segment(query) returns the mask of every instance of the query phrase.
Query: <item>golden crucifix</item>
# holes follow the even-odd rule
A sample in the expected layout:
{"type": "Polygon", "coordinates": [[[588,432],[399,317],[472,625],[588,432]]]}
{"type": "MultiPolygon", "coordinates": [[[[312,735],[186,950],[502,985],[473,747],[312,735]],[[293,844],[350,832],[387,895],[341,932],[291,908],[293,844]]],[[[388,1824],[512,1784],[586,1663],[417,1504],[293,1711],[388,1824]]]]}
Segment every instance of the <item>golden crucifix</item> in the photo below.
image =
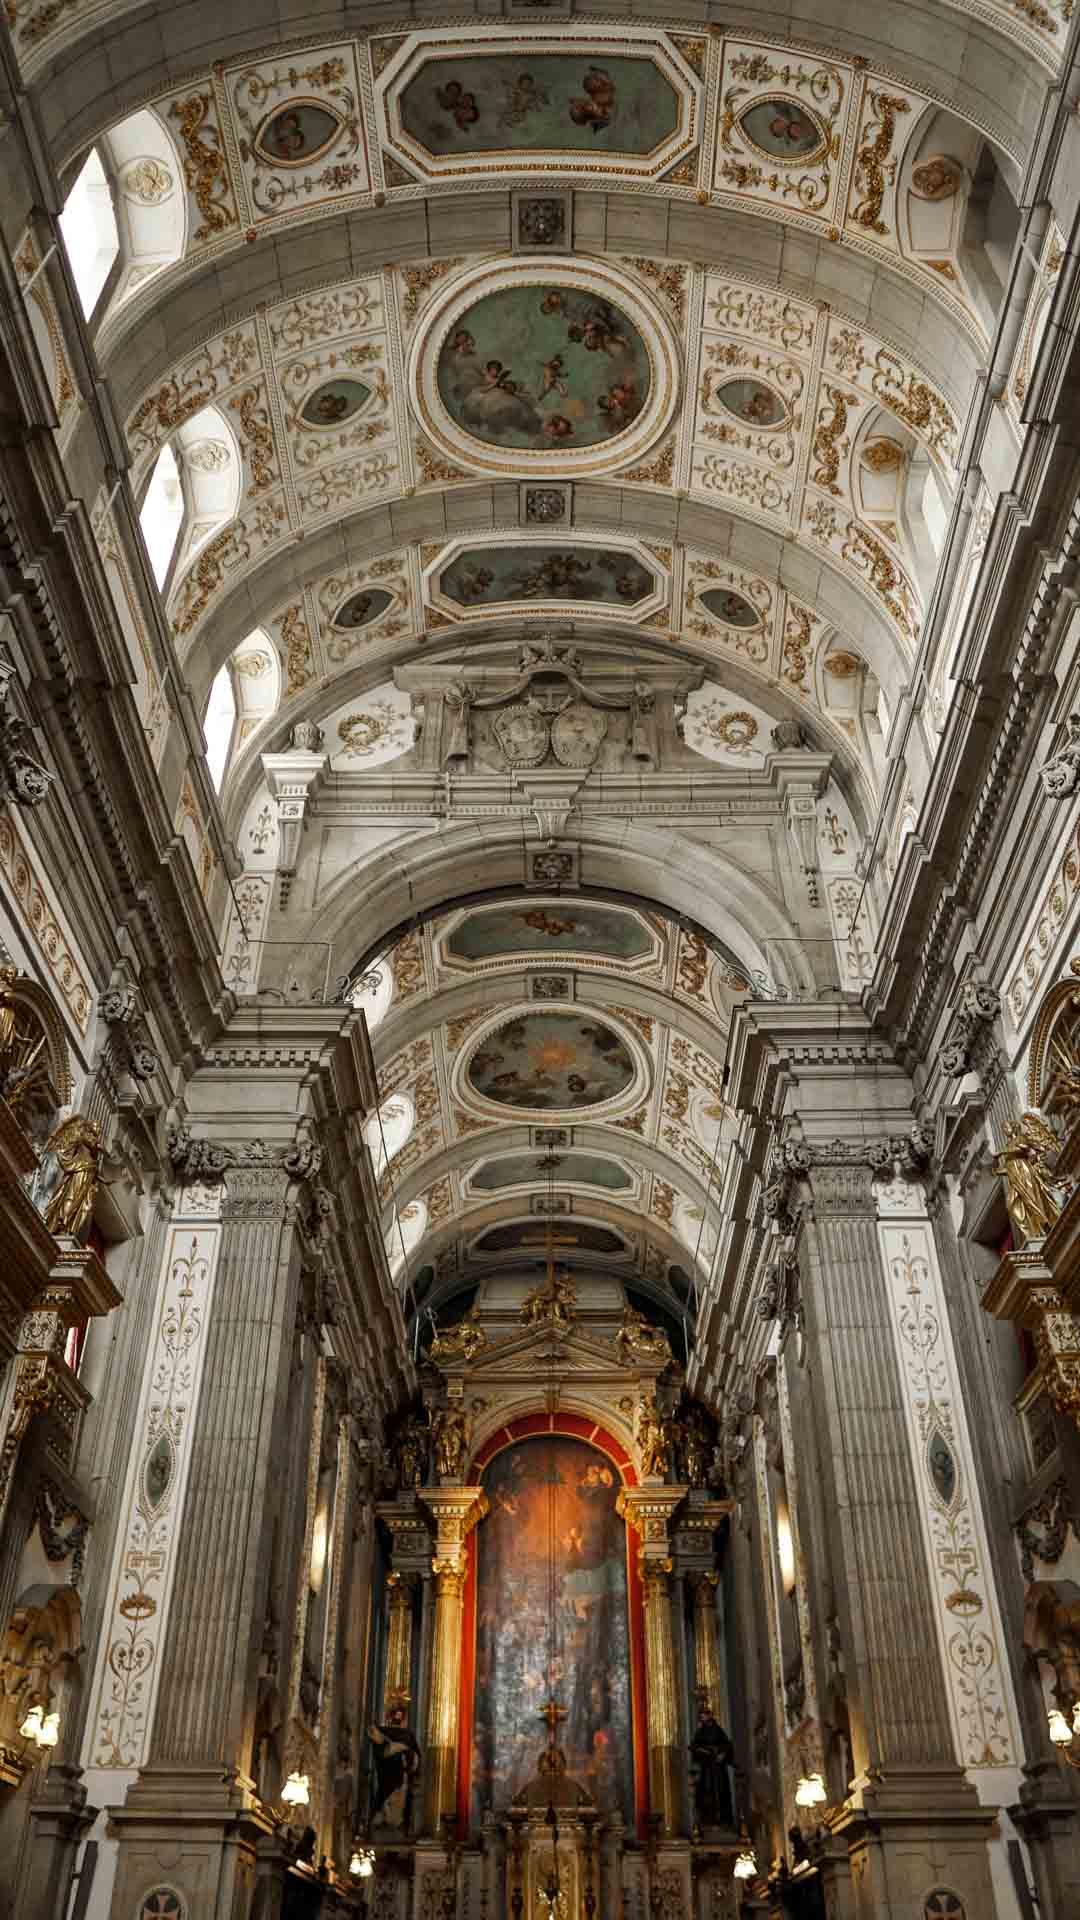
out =
{"type": "Polygon", "coordinates": [[[568,1717],[567,1711],[552,1697],[538,1711],[538,1716],[547,1721],[552,1738],[554,1740],[560,1719],[568,1717]]]}

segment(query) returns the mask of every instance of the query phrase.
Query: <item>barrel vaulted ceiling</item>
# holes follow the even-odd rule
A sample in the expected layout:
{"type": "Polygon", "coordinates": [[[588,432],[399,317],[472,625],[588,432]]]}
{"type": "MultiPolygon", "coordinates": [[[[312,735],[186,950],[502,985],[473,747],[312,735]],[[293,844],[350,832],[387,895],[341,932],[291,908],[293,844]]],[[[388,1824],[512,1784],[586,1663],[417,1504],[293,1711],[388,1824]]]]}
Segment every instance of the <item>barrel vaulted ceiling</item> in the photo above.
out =
{"type": "MultiPolygon", "coordinates": [[[[998,317],[1003,201],[1023,177],[1039,103],[1058,66],[1072,0],[959,0],[851,10],[819,0],[783,38],[782,10],[746,5],[737,31],[646,5],[629,18],[509,0],[503,17],[439,23],[325,6],[290,40],[272,7],[244,6],[243,22],[199,1],[148,17],[121,0],[9,0],[13,41],[68,179],[95,141],[111,177],[122,251],[92,328],[141,499],[167,444],[181,469],[186,523],[163,592],[181,669],[200,715],[228,661],[238,716],[221,802],[240,861],[240,900],[266,926],[279,842],[264,766],[300,722],[322,729],[342,804],[357,807],[356,875],[395,858],[390,819],[415,773],[414,812],[432,811],[433,749],[421,753],[424,671],[503,666],[538,629],[555,629],[602,672],[667,674],[686,768],[767,778],[770,729],[794,717],[821,760],[828,901],[834,930],[853,925],[858,853],[886,779],[881,735],[912,677],[998,317]]],[[[575,1222],[576,1257],[642,1274],[678,1306],[722,1239],[724,1162],[736,1148],[720,1080],[728,1019],[750,981],[746,950],[629,903],[600,905],[542,893],[420,915],[380,953],[356,992],[370,1017],[390,1154],[373,1142],[387,1248],[431,1304],[472,1283],[489,1260],[538,1257],[510,1243],[536,1215],[575,1222]],[[546,1129],[514,1099],[527,1056],[556,1117],[546,1129]]],[[[171,765],[176,721],[108,491],[93,484],[93,529],[130,643],[140,713],[158,766],[171,765]]],[[[59,443],[75,480],[91,472],[90,441],[31,228],[11,237],[57,406],[59,443]]],[[[1008,371],[1004,405],[1016,414],[1062,244],[1051,222],[1008,371]]],[[[254,950],[233,897],[223,945],[228,984],[250,992],[254,950]]],[[[190,783],[181,818],[209,900],[215,865],[190,783]]],[[[791,989],[802,992],[797,927],[768,905],[791,989]]],[[[851,934],[840,985],[861,986],[867,958],[851,934]]]]}

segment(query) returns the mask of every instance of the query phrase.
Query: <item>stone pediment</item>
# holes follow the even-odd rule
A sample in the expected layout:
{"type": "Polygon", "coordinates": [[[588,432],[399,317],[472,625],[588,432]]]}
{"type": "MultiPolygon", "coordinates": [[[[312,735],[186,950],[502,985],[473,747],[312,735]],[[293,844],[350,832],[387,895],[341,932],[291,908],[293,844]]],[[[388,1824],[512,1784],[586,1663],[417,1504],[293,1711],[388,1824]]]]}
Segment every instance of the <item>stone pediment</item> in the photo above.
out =
{"type": "Polygon", "coordinates": [[[488,1344],[478,1352],[470,1363],[460,1362],[439,1369],[448,1375],[467,1377],[470,1387],[520,1379],[537,1379],[554,1371],[562,1377],[577,1375],[629,1386],[643,1378],[654,1379],[663,1369],[664,1362],[645,1357],[629,1366],[622,1364],[614,1339],[578,1328],[559,1334],[549,1326],[523,1327],[499,1339],[488,1334],[488,1344]]]}

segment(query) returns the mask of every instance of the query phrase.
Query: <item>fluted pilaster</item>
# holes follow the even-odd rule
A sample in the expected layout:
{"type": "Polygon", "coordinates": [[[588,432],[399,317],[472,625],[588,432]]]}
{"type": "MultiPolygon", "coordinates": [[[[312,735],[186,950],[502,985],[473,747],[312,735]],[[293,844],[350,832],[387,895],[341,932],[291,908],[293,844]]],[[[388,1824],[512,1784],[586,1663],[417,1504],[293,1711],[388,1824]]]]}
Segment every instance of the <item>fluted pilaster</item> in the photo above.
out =
{"type": "Polygon", "coordinates": [[[242,1168],[231,1171],[221,1213],[222,1237],[215,1299],[209,1332],[200,1415],[194,1447],[151,1747],[151,1764],[158,1766],[245,1766],[254,1704],[253,1661],[257,1656],[263,1590],[259,1577],[268,1459],[284,1397],[296,1303],[299,1262],[287,1203],[288,1179],[279,1168],[242,1168]]]}
{"type": "Polygon", "coordinates": [[[823,1464],[832,1495],[834,1554],[847,1610],[856,1681],[850,1706],[856,1766],[954,1764],[954,1748],[923,1545],[922,1530],[877,1231],[871,1171],[864,1167],[824,1166],[812,1175],[814,1217],[804,1231],[809,1283],[805,1290],[808,1327],[820,1363],[815,1372],[823,1464]]]}

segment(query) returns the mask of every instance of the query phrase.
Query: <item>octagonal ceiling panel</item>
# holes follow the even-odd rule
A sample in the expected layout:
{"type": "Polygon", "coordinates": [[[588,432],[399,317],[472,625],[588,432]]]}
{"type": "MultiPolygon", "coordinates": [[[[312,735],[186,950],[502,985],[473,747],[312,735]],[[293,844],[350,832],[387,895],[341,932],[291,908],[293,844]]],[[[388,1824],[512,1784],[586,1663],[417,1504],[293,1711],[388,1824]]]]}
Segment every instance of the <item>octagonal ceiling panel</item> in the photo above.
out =
{"type": "Polygon", "coordinates": [[[556,957],[561,961],[600,956],[631,966],[656,961],[661,947],[657,935],[642,916],[604,903],[591,903],[555,898],[504,903],[472,911],[454,921],[442,939],[441,951],[444,964],[457,968],[470,968],[480,963],[510,959],[516,955],[556,957]]]}
{"type": "Polygon", "coordinates": [[[705,42],[633,28],[621,29],[617,40],[568,25],[514,36],[504,27],[490,28],[488,36],[465,37],[452,29],[418,34],[401,41],[373,40],[372,61],[377,74],[375,116],[384,148],[416,178],[426,180],[498,175],[557,159],[576,173],[657,179],[693,151],[700,138],[700,104],[705,42]]]}

